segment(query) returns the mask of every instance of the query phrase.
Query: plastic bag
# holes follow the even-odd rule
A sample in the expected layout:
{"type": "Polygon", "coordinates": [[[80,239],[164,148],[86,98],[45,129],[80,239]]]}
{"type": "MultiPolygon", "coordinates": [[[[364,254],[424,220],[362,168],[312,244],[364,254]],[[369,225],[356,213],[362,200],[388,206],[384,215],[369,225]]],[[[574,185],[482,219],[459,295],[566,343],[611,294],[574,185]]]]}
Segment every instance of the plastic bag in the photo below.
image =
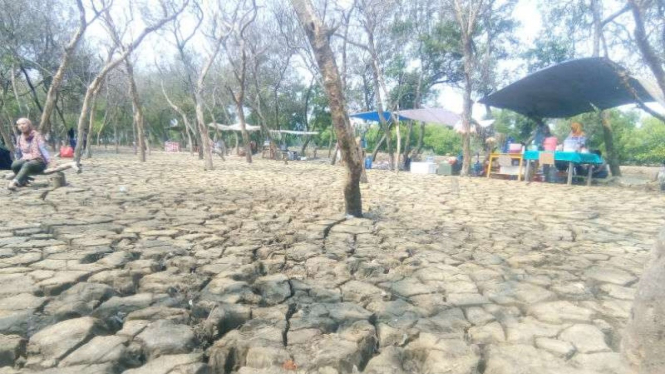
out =
{"type": "Polygon", "coordinates": [[[74,149],[70,146],[62,146],[60,149],[60,157],[63,158],[73,158],[74,156],[74,149]]]}

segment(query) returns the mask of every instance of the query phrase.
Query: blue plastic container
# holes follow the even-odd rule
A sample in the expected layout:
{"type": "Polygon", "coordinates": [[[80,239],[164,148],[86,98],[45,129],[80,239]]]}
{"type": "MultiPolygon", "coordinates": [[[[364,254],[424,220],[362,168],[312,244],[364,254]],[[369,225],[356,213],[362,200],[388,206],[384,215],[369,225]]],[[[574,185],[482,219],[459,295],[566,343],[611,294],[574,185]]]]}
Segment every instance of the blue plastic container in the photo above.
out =
{"type": "Polygon", "coordinates": [[[371,169],[372,167],[372,156],[367,156],[365,159],[365,169],[371,169]]]}

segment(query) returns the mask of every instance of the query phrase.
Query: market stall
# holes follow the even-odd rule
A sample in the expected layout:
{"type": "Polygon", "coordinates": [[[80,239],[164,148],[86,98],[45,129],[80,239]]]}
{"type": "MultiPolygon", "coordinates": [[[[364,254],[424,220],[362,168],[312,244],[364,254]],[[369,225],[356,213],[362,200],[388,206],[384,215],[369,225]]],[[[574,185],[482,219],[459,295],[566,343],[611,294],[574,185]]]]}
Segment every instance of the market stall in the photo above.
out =
{"type": "MultiPolygon", "coordinates": [[[[588,112],[607,109],[622,105],[634,103],[642,105],[647,102],[658,102],[665,108],[665,100],[652,83],[632,76],[622,67],[606,58],[585,58],[569,61],[549,67],[529,75],[480,100],[482,104],[511,110],[541,122],[543,118],[565,118],[588,112]]],[[[581,147],[570,152],[554,152],[554,161],[568,162],[568,184],[572,184],[573,166],[580,165],[596,165],[604,162],[600,156],[593,154],[581,147]]],[[[539,151],[524,153],[527,168],[542,157],[539,151]]],[[[591,171],[586,182],[590,183],[591,171]]],[[[525,178],[528,182],[531,178],[525,178]]]]}

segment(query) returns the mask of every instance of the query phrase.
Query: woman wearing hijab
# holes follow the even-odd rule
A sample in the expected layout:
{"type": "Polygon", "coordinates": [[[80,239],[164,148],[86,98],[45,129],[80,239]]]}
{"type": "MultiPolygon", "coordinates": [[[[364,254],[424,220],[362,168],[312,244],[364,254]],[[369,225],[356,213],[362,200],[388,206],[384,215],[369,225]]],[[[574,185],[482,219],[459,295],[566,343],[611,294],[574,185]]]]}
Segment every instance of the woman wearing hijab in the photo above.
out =
{"type": "Polygon", "coordinates": [[[586,145],[586,135],[582,129],[582,125],[578,122],[573,122],[571,125],[571,131],[567,138],[565,142],[570,142],[571,144],[575,144],[575,149],[579,150],[586,145]]]}
{"type": "Polygon", "coordinates": [[[12,163],[11,168],[15,175],[14,179],[10,182],[7,188],[13,190],[26,184],[30,176],[43,173],[52,160],[46,148],[46,144],[42,135],[34,129],[30,120],[26,118],[19,118],[16,123],[18,129],[20,133],[17,144],[21,157],[12,163]]]}

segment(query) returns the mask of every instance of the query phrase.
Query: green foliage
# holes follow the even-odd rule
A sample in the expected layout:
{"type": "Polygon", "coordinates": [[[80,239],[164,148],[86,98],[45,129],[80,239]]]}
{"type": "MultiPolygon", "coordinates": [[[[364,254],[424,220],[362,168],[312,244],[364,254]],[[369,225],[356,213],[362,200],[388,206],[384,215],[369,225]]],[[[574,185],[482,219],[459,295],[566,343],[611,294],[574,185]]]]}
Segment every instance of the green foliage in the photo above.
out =
{"type": "MultiPolygon", "coordinates": [[[[462,148],[462,137],[452,129],[448,127],[437,125],[426,125],[423,140],[423,150],[439,155],[452,154],[458,154],[462,148]]],[[[369,128],[365,135],[368,150],[373,150],[383,134],[383,131],[376,125],[369,128]]],[[[412,148],[416,147],[420,132],[420,126],[414,124],[410,141],[410,145],[412,148]]],[[[402,140],[402,150],[404,149],[409,126],[405,123],[401,123],[400,132],[402,140]]],[[[393,127],[391,133],[391,140],[394,148],[397,140],[395,127],[393,127]]],[[[381,151],[387,151],[385,143],[381,148],[381,151]]]]}
{"type": "Polygon", "coordinates": [[[452,154],[455,155],[461,152],[462,148],[462,136],[449,127],[433,125],[427,125],[425,128],[425,132],[423,140],[424,145],[423,148],[429,150],[438,155],[452,154]]]}
{"type": "Polygon", "coordinates": [[[522,57],[526,60],[527,66],[527,70],[531,73],[556,64],[563,62],[572,58],[573,54],[572,45],[570,41],[558,39],[537,39],[533,48],[530,49],[523,53],[522,57]]]}
{"type": "Polygon", "coordinates": [[[506,135],[506,137],[512,137],[517,142],[526,142],[533,132],[537,124],[532,120],[518,113],[507,110],[494,110],[492,112],[495,119],[494,127],[497,132],[506,135]]]}
{"type": "Polygon", "coordinates": [[[665,124],[653,117],[649,117],[643,121],[642,126],[633,130],[631,135],[625,144],[626,153],[629,157],[628,161],[640,164],[659,164],[665,162],[665,124]]]}

